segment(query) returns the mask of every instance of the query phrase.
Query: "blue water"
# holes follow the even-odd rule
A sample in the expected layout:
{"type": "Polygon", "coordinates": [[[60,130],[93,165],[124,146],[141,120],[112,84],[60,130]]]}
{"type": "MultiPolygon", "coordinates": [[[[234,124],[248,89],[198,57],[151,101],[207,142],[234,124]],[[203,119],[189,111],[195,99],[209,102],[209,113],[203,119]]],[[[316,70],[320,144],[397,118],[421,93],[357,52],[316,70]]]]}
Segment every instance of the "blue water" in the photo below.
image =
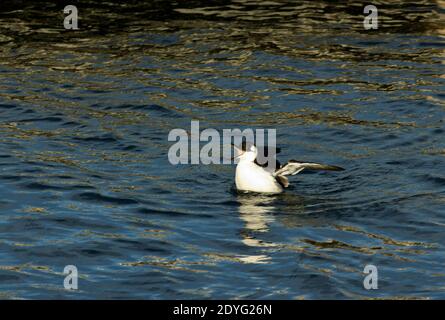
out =
{"type": "Polygon", "coordinates": [[[87,1],[79,7],[80,31],[63,31],[63,8],[44,2],[20,6],[5,1],[0,13],[0,298],[9,299],[213,299],[217,298],[288,299],[445,298],[445,179],[444,26],[437,14],[444,11],[433,1],[424,1],[406,8],[382,3],[380,29],[364,31],[362,6],[334,5],[322,1],[253,3],[221,1],[216,4],[194,2],[174,4],[140,1],[123,5],[87,1]],[[305,172],[291,178],[292,187],[279,196],[242,195],[234,190],[235,165],[171,165],[168,160],[168,132],[175,128],[190,129],[190,120],[199,120],[201,128],[253,128],[276,129],[281,161],[293,158],[342,166],[345,172],[305,172]],[[64,290],[64,266],[76,265],[80,276],[77,291],[64,290]],[[363,289],[364,267],[370,263],[378,268],[378,290],[363,289]]]}

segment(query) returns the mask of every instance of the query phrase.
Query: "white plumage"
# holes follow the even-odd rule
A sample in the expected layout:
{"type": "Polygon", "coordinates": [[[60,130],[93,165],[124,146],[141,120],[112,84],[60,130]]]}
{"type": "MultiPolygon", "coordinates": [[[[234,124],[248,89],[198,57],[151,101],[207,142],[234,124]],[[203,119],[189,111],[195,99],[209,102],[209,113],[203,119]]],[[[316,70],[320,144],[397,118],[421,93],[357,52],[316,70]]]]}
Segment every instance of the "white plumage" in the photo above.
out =
{"type": "Polygon", "coordinates": [[[345,170],[341,167],[308,162],[302,162],[294,160],[290,160],[286,165],[280,166],[274,171],[266,167],[261,166],[255,161],[258,154],[257,148],[253,144],[247,143],[243,143],[240,148],[235,146],[238,153],[239,162],[237,165],[236,170],[235,181],[237,189],[241,191],[265,193],[281,193],[289,184],[286,175],[294,175],[305,169],[318,170],[325,170],[338,171],[345,170]]]}

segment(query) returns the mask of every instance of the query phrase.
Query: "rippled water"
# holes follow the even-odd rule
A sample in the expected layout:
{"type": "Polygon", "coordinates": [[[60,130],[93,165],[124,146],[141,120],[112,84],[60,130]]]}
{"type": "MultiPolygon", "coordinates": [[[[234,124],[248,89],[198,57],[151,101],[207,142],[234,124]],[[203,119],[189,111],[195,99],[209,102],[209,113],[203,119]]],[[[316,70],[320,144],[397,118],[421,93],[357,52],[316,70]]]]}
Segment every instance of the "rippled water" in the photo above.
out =
{"type": "Polygon", "coordinates": [[[424,1],[409,3],[372,1],[380,10],[380,30],[363,30],[363,4],[347,5],[330,1],[265,1],[259,4],[252,1],[181,2],[131,1],[125,5],[87,1],[79,5],[80,31],[63,30],[63,8],[45,1],[26,2],[1,1],[0,14],[0,298],[277,298],[284,299],[417,298],[445,298],[445,162],[444,45],[443,2],[424,1]],[[292,178],[293,188],[278,196],[238,195],[234,190],[234,165],[194,165],[172,166],[167,159],[169,131],[174,128],[189,128],[191,119],[200,120],[201,128],[276,128],[282,160],[295,158],[339,165],[348,169],[339,173],[301,174],[292,178]],[[63,267],[76,264],[80,272],[79,291],[70,292],[63,290],[63,267]],[[369,263],[378,267],[380,289],[370,291],[363,289],[363,267],[369,263]]]}

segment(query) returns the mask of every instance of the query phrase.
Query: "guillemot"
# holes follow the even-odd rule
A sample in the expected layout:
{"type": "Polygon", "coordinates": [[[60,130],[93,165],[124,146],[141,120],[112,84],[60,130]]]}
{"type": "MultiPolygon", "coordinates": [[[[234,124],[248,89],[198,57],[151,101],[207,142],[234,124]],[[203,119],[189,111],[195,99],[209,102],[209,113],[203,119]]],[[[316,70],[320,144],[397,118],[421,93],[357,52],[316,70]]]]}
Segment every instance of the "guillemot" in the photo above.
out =
{"type": "Polygon", "coordinates": [[[239,159],[236,169],[235,181],[237,190],[245,192],[272,193],[280,193],[289,186],[289,182],[286,176],[291,175],[295,175],[306,169],[311,170],[319,170],[340,171],[345,170],[338,166],[320,164],[316,163],[293,160],[289,160],[285,165],[281,165],[275,158],[276,164],[275,169],[270,169],[271,167],[266,164],[261,164],[257,161],[258,153],[257,147],[252,143],[244,142],[239,146],[234,146],[238,154],[235,158],[239,159]]]}

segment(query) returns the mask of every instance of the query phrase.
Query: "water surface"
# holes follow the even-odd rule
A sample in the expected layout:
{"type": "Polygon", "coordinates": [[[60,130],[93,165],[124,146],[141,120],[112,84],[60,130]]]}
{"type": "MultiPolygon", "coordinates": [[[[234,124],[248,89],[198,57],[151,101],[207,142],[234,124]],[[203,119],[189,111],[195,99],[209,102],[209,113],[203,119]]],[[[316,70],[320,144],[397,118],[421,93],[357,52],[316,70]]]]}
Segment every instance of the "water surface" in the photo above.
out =
{"type": "Polygon", "coordinates": [[[398,2],[373,1],[380,11],[379,30],[363,30],[363,4],[347,5],[333,1],[269,2],[240,1],[190,2],[131,1],[125,4],[84,1],[79,5],[80,31],[63,30],[63,7],[43,1],[23,2],[1,1],[0,19],[0,297],[23,299],[69,298],[74,299],[198,299],[217,298],[278,299],[445,298],[445,235],[444,8],[434,1],[422,1],[403,6],[398,2]],[[303,173],[292,178],[292,187],[284,194],[275,196],[239,195],[233,190],[234,165],[194,165],[172,166],[167,159],[169,131],[174,128],[189,129],[191,120],[199,120],[202,128],[276,128],[281,160],[294,158],[343,166],[348,170],[338,173],[303,173]],[[79,290],[71,293],[63,289],[63,267],[76,264],[80,273],[79,290]],[[379,289],[370,291],[363,289],[363,268],[370,263],[379,269],[379,289]]]}

